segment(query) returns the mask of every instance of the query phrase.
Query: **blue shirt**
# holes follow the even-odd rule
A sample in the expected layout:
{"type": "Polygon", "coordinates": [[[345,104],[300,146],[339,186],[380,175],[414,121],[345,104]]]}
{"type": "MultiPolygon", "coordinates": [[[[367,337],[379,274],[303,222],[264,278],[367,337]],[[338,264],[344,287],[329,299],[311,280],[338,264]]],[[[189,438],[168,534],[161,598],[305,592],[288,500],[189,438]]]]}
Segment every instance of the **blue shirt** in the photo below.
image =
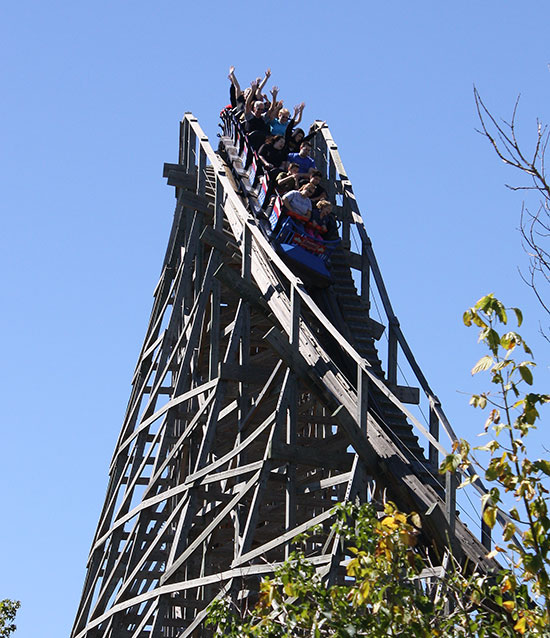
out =
{"type": "Polygon", "coordinates": [[[305,174],[309,173],[310,168],[315,168],[315,161],[310,156],[302,157],[297,153],[289,153],[288,157],[288,161],[298,164],[300,173],[305,174]]]}
{"type": "Polygon", "coordinates": [[[286,123],[281,123],[278,118],[268,121],[271,131],[272,135],[280,135],[284,137],[286,132],[287,127],[289,123],[288,119],[286,123]]]}

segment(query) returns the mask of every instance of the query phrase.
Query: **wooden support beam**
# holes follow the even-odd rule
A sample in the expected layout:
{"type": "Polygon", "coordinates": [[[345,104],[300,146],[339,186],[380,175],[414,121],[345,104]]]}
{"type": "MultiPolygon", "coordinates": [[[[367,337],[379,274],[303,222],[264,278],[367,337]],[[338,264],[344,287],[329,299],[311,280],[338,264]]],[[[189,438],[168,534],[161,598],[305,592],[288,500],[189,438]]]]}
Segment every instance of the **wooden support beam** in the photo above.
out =
{"type": "MultiPolygon", "coordinates": [[[[439,404],[439,400],[435,396],[431,402],[430,400],[429,425],[429,430],[434,439],[439,440],[439,420],[436,409],[436,405],[439,404]]],[[[429,447],[429,460],[433,467],[439,467],[439,455],[437,447],[430,442],[429,447]]]]}
{"type": "Polygon", "coordinates": [[[291,445],[280,442],[274,442],[269,452],[269,459],[284,461],[288,463],[297,464],[328,469],[335,469],[343,471],[349,471],[353,458],[353,454],[347,453],[336,453],[331,451],[329,455],[324,450],[317,450],[313,448],[296,444],[291,445]]]}
{"type": "Polygon", "coordinates": [[[192,190],[194,190],[196,183],[196,179],[195,175],[186,173],[181,168],[177,170],[169,170],[167,176],[166,174],[168,186],[173,186],[177,188],[182,188],[192,190]]]}
{"type": "Polygon", "coordinates": [[[420,392],[419,388],[407,386],[388,384],[388,386],[391,391],[397,398],[401,402],[407,404],[411,404],[418,405],[420,402],[420,392]]]}

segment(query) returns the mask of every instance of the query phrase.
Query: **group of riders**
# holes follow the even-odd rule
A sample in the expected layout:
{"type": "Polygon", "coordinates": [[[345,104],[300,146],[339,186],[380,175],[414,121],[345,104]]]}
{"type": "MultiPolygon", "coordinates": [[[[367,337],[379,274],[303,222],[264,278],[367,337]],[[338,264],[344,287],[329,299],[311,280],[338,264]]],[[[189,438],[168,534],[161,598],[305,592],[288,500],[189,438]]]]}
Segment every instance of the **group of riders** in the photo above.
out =
{"type": "Polygon", "coordinates": [[[230,103],[227,107],[244,130],[249,146],[255,151],[261,172],[267,177],[267,189],[262,206],[264,210],[273,205],[275,196],[280,196],[283,205],[282,218],[286,215],[293,218],[308,235],[318,240],[331,241],[339,239],[337,222],[332,211],[332,206],[322,181],[323,175],[316,167],[311,154],[311,141],[324,123],[314,123],[307,134],[299,126],[306,103],[296,105],[292,116],[278,96],[278,87],[274,86],[270,91],[271,99],[262,91],[271,75],[270,68],[265,72],[265,76],[254,80],[242,92],[233,66],[229,68],[230,92],[230,103]]]}

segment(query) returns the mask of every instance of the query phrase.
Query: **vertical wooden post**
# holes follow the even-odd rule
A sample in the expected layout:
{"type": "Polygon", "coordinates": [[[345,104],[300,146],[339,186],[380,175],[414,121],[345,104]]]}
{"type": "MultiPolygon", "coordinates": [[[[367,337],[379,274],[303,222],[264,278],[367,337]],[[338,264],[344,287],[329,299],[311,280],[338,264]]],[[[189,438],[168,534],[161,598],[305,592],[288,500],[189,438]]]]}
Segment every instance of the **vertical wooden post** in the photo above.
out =
{"type": "Polygon", "coordinates": [[[187,173],[195,173],[197,169],[197,164],[196,141],[196,135],[189,123],[189,140],[187,148],[188,149],[187,166],[187,173]]]}
{"type": "Polygon", "coordinates": [[[190,131],[189,121],[185,116],[183,120],[180,127],[180,164],[182,164],[185,169],[185,173],[189,173],[189,153],[187,149],[189,148],[189,129],[190,131]]]}
{"type": "Polygon", "coordinates": [[[369,378],[359,363],[357,366],[357,397],[358,419],[359,426],[362,432],[366,435],[367,433],[367,422],[368,400],[369,378]]]}
{"type": "MultiPolygon", "coordinates": [[[[243,301],[243,320],[241,332],[239,359],[240,366],[243,371],[248,368],[250,352],[250,305],[248,301],[243,301]]],[[[245,281],[250,282],[251,278],[251,234],[249,226],[245,223],[243,226],[243,232],[241,240],[242,261],[241,264],[241,276],[245,281]]],[[[241,429],[243,421],[249,410],[248,382],[239,381],[239,407],[238,412],[239,430],[241,429]]]]}
{"type": "Polygon", "coordinates": [[[396,317],[391,317],[389,321],[388,350],[388,368],[387,372],[388,378],[388,383],[396,385],[397,383],[397,348],[398,344],[396,330],[399,326],[399,323],[396,317]]]}
{"type": "Polygon", "coordinates": [[[455,472],[447,472],[445,475],[446,479],[445,500],[445,514],[449,527],[449,532],[450,536],[449,540],[451,552],[452,552],[455,540],[456,514],[456,497],[457,477],[455,472]]]}
{"type": "Polygon", "coordinates": [[[197,189],[198,194],[203,195],[205,194],[206,180],[206,154],[201,144],[199,150],[198,176],[198,180],[197,189]]]}
{"type": "MultiPolygon", "coordinates": [[[[289,382],[289,388],[286,431],[286,444],[295,446],[297,437],[297,414],[298,408],[297,381],[295,372],[291,371],[289,382]]],[[[289,463],[287,467],[287,478],[285,494],[285,526],[286,530],[292,529],[296,523],[296,469],[294,465],[289,463]]],[[[291,286],[290,344],[296,351],[299,347],[299,338],[300,298],[295,286],[291,286]]],[[[285,547],[285,557],[287,558],[292,550],[292,546],[289,542],[285,547]]]]}
{"type": "Polygon", "coordinates": [[[186,151],[188,139],[189,124],[185,117],[180,123],[180,134],[179,157],[179,164],[183,165],[187,173],[187,155],[186,151]]]}
{"type": "MultiPolygon", "coordinates": [[[[430,434],[439,442],[439,419],[436,412],[435,407],[441,405],[437,397],[430,397],[429,426],[430,434]]],[[[436,468],[439,466],[439,453],[437,448],[431,443],[429,445],[429,460],[432,466],[436,468]]]]}
{"type": "Polygon", "coordinates": [[[318,134],[314,136],[314,149],[313,156],[316,164],[316,168],[321,171],[323,176],[324,181],[327,177],[327,161],[328,157],[326,141],[322,134],[318,134]]]}
{"type": "Polygon", "coordinates": [[[219,176],[225,176],[225,172],[219,171],[216,180],[215,202],[214,217],[214,221],[213,225],[215,230],[222,231],[223,229],[223,217],[224,195],[224,191],[220,181],[219,176]]]}
{"type": "MultiPolygon", "coordinates": [[[[221,287],[220,283],[215,277],[212,283],[211,306],[210,344],[209,359],[209,378],[213,379],[218,376],[220,337],[220,317],[221,287]]],[[[216,181],[214,215],[214,229],[220,229],[223,227],[223,189],[219,177],[216,177],[216,181]]],[[[219,256],[213,257],[219,262],[219,256]]]]}
{"type": "Polygon", "coordinates": [[[345,248],[349,248],[350,244],[350,206],[349,201],[347,195],[347,180],[342,180],[342,186],[343,202],[342,213],[343,217],[342,222],[342,241],[345,248]]]}
{"type": "Polygon", "coordinates": [[[370,264],[364,240],[362,243],[361,264],[361,300],[366,307],[370,312],[370,264]]]}
{"type": "Polygon", "coordinates": [[[332,157],[330,154],[330,150],[327,146],[328,170],[328,186],[327,184],[329,200],[333,203],[336,203],[336,194],[337,194],[335,186],[336,182],[336,177],[337,171],[332,157]]]}

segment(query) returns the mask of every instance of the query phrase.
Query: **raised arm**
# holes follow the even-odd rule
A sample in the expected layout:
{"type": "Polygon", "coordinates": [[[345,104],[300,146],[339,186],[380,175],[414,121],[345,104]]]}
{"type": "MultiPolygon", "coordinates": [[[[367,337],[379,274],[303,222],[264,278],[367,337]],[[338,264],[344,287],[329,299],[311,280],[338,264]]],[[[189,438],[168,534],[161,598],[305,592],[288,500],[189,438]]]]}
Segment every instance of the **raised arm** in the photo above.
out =
{"type": "Polygon", "coordinates": [[[245,103],[245,115],[252,112],[252,106],[255,100],[256,93],[257,87],[257,80],[251,81],[251,90],[250,90],[245,103]]]}
{"type": "Polygon", "coordinates": [[[277,112],[277,104],[278,104],[277,100],[278,90],[279,90],[277,86],[274,86],[270,92],[272,96],[272,100],[270,104],[267,112],[267,116],[269,120],[275,119],[277,112]]]}
{"type": "Polygon", "coordinates": [[[305,107],[305,103],[303,102],[294,107],[294,114],[293,116],[294,126],[296,126],[301,122],[302,118],[303,111],[305,107]]]}
{"type": "Polygon", "coordinates": [[[258,86],[258,90],[260,93],[263,89],[268,80],[271,75],[271,70],[268,68],[265,73],[265,76],[258,86]]]}
{"type": "Polygon", "coordinates": [[[232,66],[229,69],[229,73],[228,78],[231,82],[235,89],[235,95],[237,99],[242,93],[239,83],[235,75],[235,68],[236,67],[232,66]]]}

